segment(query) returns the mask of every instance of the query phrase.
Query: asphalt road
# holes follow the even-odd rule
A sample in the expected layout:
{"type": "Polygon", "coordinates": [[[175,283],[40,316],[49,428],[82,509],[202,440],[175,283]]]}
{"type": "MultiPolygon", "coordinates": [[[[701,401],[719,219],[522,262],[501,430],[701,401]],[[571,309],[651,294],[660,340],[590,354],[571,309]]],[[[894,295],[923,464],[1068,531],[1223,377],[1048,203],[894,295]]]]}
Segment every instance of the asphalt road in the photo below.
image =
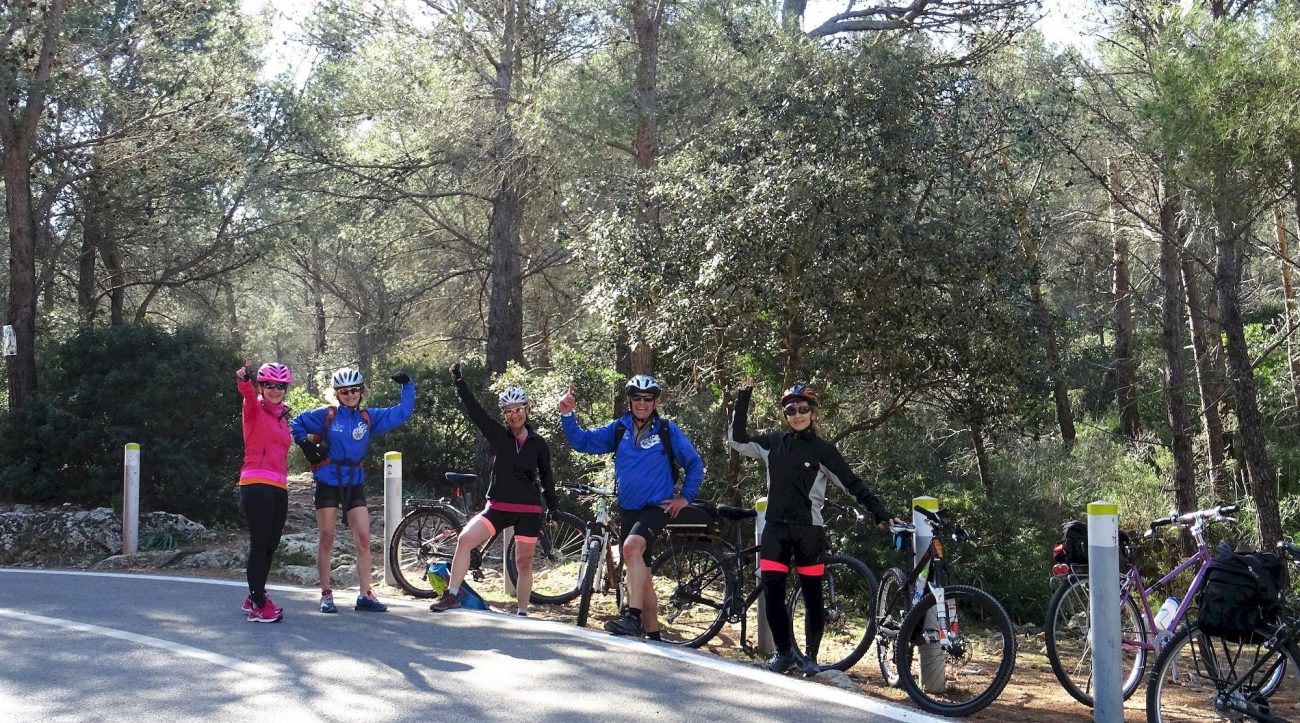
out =
{"type": "Polygon", "coordinates": [[[239,610],[245,591],[241,583],[223,580],[101,573],[0,569],[0,721],[54,721],[356,721],[525,720],[538,721],[935,721],[919,712],[822,685],[672,647],[629,640],[537,619],[465,610],[433,615],[425,604],[391,600],[389,613],[353,612],[351,596],[338,592],[339,615],[316,613],[317,591],[273,585],[272,596],[287,611],[281,624],[249,624],[239,610]]]}

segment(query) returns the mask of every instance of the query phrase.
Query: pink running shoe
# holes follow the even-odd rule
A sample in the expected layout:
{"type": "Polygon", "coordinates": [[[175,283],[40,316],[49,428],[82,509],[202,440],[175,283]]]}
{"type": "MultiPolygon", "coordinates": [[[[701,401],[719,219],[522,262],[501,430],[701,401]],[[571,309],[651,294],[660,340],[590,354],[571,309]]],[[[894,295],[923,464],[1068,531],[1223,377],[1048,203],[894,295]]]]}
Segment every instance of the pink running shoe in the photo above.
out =
{"type": "Polygon", "coordinates": [[[260,607],[255,607],[248,613],[247,622],[264,623],[277,623],[281,621],[283,616],[282,608],[278,607],[271,601],[269,597],[265,597],[264,604],[260,607]]]}
{"type": "Polygon", "coordinates": [[[254,606],[252,599],[250,595],[245,598],[241,608],[242,612],[246,615],[252,611],[254,606]]]}

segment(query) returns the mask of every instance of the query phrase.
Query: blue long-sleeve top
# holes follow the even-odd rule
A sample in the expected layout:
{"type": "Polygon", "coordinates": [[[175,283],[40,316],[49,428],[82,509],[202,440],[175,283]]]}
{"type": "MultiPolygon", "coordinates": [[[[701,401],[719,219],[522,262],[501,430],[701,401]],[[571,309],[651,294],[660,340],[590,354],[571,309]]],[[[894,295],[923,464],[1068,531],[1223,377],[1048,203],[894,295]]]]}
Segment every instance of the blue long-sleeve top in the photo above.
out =
{"type": "MultiPolygon", "coordinates": [[[[671,468],[659,436],[660,418],[656,413],[648,423],[651,431],[638,440],[631,412],[601,427],[589,430],[583,429],[572,414],[561,416],[562,429],[567,441],[576,451],[589,454],[613,454],[619,507],[634,510],[671,500],[675,492],[671,468]],[[625,430],[615,450],[616,428],[621,424],[625,430]]],[[[675,461],[685,470],[681,496],[689,502],[694,501],[704,477],[704,463],[695,448],[677,425],[669,420],[666,424],[675,461]]]]}
{"type": "Polygon", "coordinates": [[[291,423],[290,429],[295,442],[301,442],[310,434],[322,435],[329,445],[328,455],[330,461],[316,470],[314,476],[317,482],[333,486],[350,486],[364,484],[366,472],[360,465],[367,451],[372,436],[382,434],[399,426],[413,415],[415,403],[415,384],[409,380],[402,386],[401,399],[396,406],[366,409],[369,425],[359,409],[340,405],[328,430],[323,429],[330,408],[326,406],[297,415],[291,423]]]}

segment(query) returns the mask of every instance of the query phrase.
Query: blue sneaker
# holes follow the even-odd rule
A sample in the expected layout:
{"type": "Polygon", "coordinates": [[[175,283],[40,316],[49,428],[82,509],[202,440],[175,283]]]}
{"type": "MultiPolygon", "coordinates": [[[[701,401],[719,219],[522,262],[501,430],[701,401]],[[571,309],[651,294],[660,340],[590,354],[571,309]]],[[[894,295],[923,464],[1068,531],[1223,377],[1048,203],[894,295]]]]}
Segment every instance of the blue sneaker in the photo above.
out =
{"type": "Polygon", "coordinates": [[[320,600],[320,612],[331,614],[339,612],[333,600],[332,593],[323,593],[320,600]]]}
{"type": "Polygon", "coordinates": [[[387,605],[382,603],[374,596],[373,592],[357,596],[356,604],[354,609],[358,611],[384,612],[388,609],[387,605]]]}

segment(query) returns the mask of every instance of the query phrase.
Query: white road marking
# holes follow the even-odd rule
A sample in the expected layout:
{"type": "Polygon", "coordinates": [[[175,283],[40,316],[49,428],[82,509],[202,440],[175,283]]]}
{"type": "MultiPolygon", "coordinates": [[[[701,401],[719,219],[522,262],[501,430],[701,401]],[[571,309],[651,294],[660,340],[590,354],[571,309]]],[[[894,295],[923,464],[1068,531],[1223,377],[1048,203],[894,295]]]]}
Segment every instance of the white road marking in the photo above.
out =
{"type": "Polygon", "coordinates": [[[246,675],[265,677],[277,675],[270,668],[240,660],[213,652],[170,641],[90,624],[63,619],[40,616],[14,611],[0,609],[0,616],[21,621],[45,625],[117,639],[153,647],[225,667],[246,675]]]}
{"type": "MultiPolygon", "coordinates": [[[[550,621],[499,614],[494,612],[461,609],[445,612],[438,615],[483,615],[507,624],[536,628],[540,626],[557,633],[579,638],[609,646],[651,654],[710,670],[760,682],[764,685],[797,692],[803,695],[874,714],[902,723],[945,723],[947,719],[827,685],[769,672],[757,667],[723,660],[708,654],[669,645],[647,642],[550,621]]],[[[244,581],[189,577],[69,570],[46,570],[22,568],[0,568],[0,574],[9,573],[89,576],[220,585],[247,588],[244,581]]],[[[315,594],[316,588],[281,585],[267,585],[269,590],[315,594]]],[[[424,602],[387,598],[386,602],[391,606],[410,608],[427,608],[424,602]]],[[[167,646],[178,645],[165,641],[156,641],[167,646]]],[[[0,615],[16,615],[0,609],[0,615]]],[[[121,637],[133,634],[114,631],[121,637]]],[[[232,661],[241,665],[253,665],[240,661],[232,661]]],[[[190,648],[201,654],[216,655],[190,648]]]]}

